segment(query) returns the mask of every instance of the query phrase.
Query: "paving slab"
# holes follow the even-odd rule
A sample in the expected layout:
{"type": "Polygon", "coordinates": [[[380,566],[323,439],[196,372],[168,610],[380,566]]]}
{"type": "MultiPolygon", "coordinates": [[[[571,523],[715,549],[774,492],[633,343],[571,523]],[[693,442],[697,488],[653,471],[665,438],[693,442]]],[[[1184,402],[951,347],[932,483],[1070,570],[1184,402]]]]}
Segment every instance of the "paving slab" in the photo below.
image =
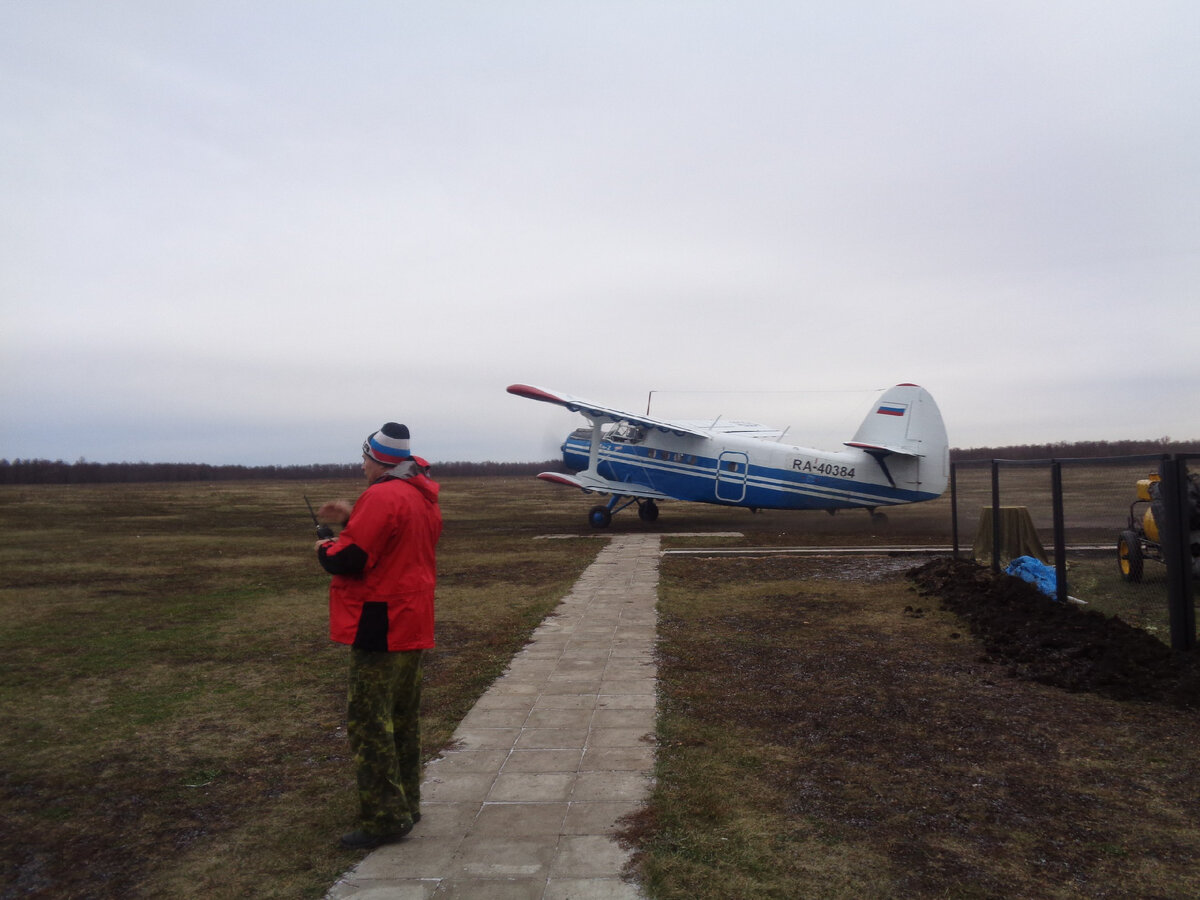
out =
{"type": "Polygon", "coordinates": [[[479,700],[455,732],[453,746],[427,765],[422,790],[422,820],[407,839],[373,850],[330,889],[325,900],[512,898],[519,900],[640,900],[641,889],[622,875],[631,855],[615,841],[620,819],[642,807],[652,786],[657,675],[654,654],[659,547],[658,535],[616,535],[609,542],[502,675],[479,700]]]}

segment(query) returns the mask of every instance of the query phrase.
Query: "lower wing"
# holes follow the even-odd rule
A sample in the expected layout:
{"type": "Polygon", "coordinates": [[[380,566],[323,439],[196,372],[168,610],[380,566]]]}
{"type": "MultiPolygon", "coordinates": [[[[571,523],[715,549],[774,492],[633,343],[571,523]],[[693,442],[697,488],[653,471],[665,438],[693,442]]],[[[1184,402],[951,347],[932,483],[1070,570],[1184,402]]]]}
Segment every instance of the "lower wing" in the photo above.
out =
{"type": "Polygon", "coordinates": [[[583,472],[573,475],[554,472],[541,472],[536,478],[552,483],[575,487],[587,492],[607,493],[638,498],[667,500],[674,499],[669,495],[645,486],[631,483],[613,481],[583,472]]]}

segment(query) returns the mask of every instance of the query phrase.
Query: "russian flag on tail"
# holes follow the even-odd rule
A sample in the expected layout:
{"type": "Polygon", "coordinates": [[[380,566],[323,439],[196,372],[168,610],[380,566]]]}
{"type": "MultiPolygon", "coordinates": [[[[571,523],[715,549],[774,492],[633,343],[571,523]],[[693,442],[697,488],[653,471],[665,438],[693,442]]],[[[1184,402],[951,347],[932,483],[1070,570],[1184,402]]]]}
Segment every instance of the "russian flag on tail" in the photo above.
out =
{"type": "Polygon", "coordinates": [[[906,406],[891,404],[882,404],[877,410],[877,414],[902,417],[906,412],[906,406]]]}

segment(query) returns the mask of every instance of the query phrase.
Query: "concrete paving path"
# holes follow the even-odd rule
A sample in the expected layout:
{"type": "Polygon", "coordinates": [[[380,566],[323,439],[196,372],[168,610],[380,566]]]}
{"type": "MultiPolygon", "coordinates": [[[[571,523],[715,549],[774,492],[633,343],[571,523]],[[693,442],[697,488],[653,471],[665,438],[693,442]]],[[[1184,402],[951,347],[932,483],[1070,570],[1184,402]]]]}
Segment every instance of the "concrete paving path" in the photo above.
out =
{"type": "Polygon", "coordinates": [[[486,898],[490,900],[620,900],[644,896],[620,875],[630,855],[614,841],[617,819],[641,807],[651,788],[656,691],[655,645],[659,542],[658,535],[616,535],[505,671],[456,729],[454,748],[427,765],[422,790],[422,820],[407,839],[375,850],[331,888],[327,900],[414,900],[428,898],[486,898]]]}

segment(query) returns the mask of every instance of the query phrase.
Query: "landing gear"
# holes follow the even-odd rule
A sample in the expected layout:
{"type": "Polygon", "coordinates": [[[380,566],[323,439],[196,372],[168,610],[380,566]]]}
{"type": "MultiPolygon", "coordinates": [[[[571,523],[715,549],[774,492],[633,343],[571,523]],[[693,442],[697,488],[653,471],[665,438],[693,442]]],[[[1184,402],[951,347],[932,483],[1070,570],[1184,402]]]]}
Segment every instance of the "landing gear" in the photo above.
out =
{"type": "Polygon", "coordinates": [[[884,513],[878,512],[874,508],[868,509],[872,525],[881,527],[886,526],[888,522],[888,516],[884,513]]]}
{"type": "Polygon", "coordinates": [[[588,514],[588,524],[595,529],[603,529],[608,527],[611,523],[613,515],[636,502],[638,506],[638,515],[643,522],[651,523],[657,520],[659,512],[656,502],[652,499],[643,500],[626,496],[616,496],[606,505],[599,505],[592,507],[588,514]]]}

